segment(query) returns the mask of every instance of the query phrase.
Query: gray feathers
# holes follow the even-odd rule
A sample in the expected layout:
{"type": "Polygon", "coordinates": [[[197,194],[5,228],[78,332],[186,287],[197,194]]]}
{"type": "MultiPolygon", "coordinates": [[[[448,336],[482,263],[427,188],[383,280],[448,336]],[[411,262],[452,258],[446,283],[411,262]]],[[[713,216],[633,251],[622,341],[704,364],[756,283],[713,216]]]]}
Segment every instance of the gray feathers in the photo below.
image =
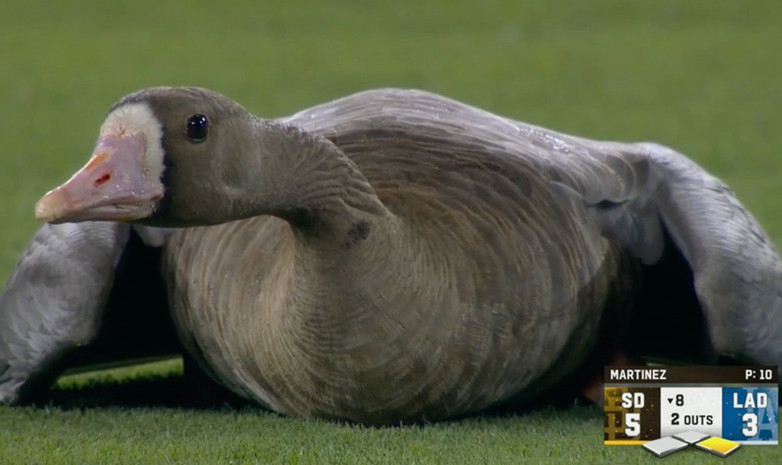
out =
{"type": "Polygon", "coordinates": [[[129,226],[115,223],[87,223],[87,227],[72,224],[46,225],[38,231],[25,251],[0,297],[0,365],[0,400],[4,403],[15,402],[28,379],[33,375],[44,376],[69,349],[87,344],[95,337],[102,319],[102,312],[113,282],[114,271],[129,235],[129,226]]]}

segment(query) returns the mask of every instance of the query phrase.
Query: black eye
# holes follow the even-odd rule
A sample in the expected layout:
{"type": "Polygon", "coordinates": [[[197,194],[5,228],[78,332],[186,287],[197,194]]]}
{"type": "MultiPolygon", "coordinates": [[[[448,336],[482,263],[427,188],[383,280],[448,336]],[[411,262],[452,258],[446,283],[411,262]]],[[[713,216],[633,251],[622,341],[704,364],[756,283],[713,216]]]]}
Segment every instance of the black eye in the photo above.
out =
{"type": "Polygon", "coordinates": [[[195,114],[187,119],[186,134],[192,143],[198,143],[202,142],[207,138],[209,122],[206,116],[202,114],[195,114]]]}

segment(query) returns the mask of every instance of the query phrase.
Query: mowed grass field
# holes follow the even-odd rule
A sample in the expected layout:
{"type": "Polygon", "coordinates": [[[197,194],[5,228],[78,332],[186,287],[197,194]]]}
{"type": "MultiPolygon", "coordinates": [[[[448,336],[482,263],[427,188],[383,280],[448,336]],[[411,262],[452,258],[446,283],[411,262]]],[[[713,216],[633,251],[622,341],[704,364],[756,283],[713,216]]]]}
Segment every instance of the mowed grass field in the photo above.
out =
{"type": "MultiPolygon", "coordinates": [[[[134,90],[153,85],[199,85],[222,91],[261,116],[279,116],[356,91],[381,86],[416,87],[438,92],[517,119],[592,138],[657,141],[683,151],[727,182],[778,244],[782,244],[782,117],[782,3],[777,1],[717,2],[710,0],[601,1],[575,2],[561,0],[328,2],[238,1],[233,2],[144,0],[132,2],[2,0],[0,12],[0,281],[5,282],[22,248],[38,226],[33,216],[33,204],[44,192],[63,181],[86,161],[105,112],[114,100],[134,90]]],[[[659,460],[639,448],[602,446],[602,411],[596,407],[542,408],[524,415],[478,418],[432,425],[378,429],[281,417],[251,407],[204,410],[177,407],[178,361],[61,379],[47,407],[0,408],[0,464],[221,463],[467,463],[655,463],[659,460]]],[[[782,456],[778,447],[745,447],[724,463],[778,463],[782,456]]],[[[666,463],[721,463],[721,459],[693,449],[664,459],[666,463]]]]}

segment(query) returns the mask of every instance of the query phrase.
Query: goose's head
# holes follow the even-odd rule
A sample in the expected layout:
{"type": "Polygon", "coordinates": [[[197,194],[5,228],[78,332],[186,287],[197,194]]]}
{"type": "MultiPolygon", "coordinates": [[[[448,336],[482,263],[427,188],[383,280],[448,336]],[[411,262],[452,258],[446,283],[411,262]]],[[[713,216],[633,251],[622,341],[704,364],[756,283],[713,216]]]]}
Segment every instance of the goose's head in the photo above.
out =
{"type": "Polygon", "coordinates": [[[46,194],[36,205],[36,218],[53,223],[96,220],[141,222],[162,225],[180,225],[206,223],[218,206],[218,196],[231,184],[244,181],[247,169],[236,157],[251,152],[254,118],[238,104],[220,94],[201,88],[169,88],[146,89],[127,96],[112,107],[101,127],[98,139],[89,161],[65,183],[46,194]]]}

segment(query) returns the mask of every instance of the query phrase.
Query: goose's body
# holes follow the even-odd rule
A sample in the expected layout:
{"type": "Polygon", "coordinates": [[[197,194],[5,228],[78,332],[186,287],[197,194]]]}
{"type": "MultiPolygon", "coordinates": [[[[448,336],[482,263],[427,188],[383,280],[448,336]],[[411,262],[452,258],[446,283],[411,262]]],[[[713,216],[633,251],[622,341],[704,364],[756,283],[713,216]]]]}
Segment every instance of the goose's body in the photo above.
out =
{"type": "Polygon", "coordinates": [[[427,94],[398,92],[359,97],[294,117],[289,122],[330,138],[357,166],[389,212],[357,225],[341,239],[322,245],[298,239],[287,221],[266,215],[221,225],[179,231],[167,244],[165,265],[172,275],[172,307],[186,334],[191,334],[217,378],[234,385],[276,410],[306,416],[346,417],[351,419],[428,417],[434,419],[481,409],[532,387],[547,370],[557,367],[546,385],[578,366],[591,347],[611,289],[622,284],[622,252],[589,224],[586,209],[552,190],[532,154],[536,149],[516,134],[502,135],[499,119],[427,94]],[[466,122],[489,123],[484,127],[465,127],[466,122]],[[253,340],[249,346],[226,341],[253,340]]]}
{"type": "MultiPolygon", "coordinates": [[[[162,234],[162,271],[172,315],[182,344],[210,375],[237,394],[283,413],[307,417],[342,418],[375,424],[453,417],[536,395],[566,380],[583,364],[605,333],[600,331],[649,311],[670,317],[679,312],[697,316],[688,327],[699,353],[666,354],[706,362],[718,354],[758,363],[782,365],[782,268],[774,246],[726,187],[683,156],[653,144],[622,144],[590,141],[515,122],[433,94],[417,91],[385,90],[362,92],[273,122],[257,119],[224,97],[203,90],[166,88],[143,91],[117,103],[104,124],[94,160],[65,186],[40,202],[38,216],[50,220],[130,219],[156,226],[183,226],[162,234]],[[143,182],[111,172],[118,182],[136,183],[146,200],[119,207],[76,202],[83,191],[104,189],[94,168],[106,158],[143,144],[143,182]],[[649,296],[649,275],[664,280],[665,295],[649,296]],[[650,274],[657,265],[671,262],[679,274],[650,274]],[[191,115],[209,117],[209,132],[190,131],[201,121],[191,115]],[[670,308],[650,308],[651,297],[670,308]],[[187,139],[177,128],[187,120],[187,139]]],[[[665,342],[654,344],[656,334],[639,334],[636,342],[616,340],[638,352],[664,352],[665,342]]],[[[37,339],[0,327],[0,345],[37,339]]],[[[0,301],[0,316],[13,321],[19,307],[0,301]]],[[[6,356],[8,365],[24,365],[18,356],[6,356]]],[[[101,223],[80,223],[87,231],[101,223]]],[[[42,362],[27,362],[32,373],[42,362]]]]}

